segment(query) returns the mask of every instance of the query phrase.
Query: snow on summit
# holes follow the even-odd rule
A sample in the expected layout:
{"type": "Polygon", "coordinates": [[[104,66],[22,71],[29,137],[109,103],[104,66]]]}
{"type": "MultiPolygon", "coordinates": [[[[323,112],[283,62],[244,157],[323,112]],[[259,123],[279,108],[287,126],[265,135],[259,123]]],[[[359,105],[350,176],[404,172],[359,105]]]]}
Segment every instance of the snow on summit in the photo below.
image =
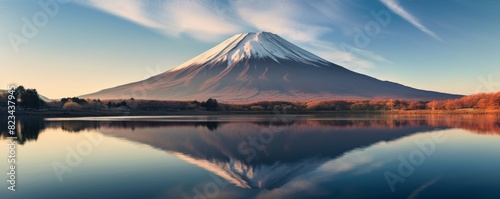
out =
{"type": "Polygon", "coordinates": [[[198,56],[170,70],[173,71],[194,65],[221,62],[227,62],[227,66],[245,59],[258,59],[269,58],[279,63],[279,60],[291,60],[308,64],[315,65],[318,63],[327,63],[329,62],[291,43],[277,35],[269,32],[260,32],[250,32],[237,34],[233,36],[198,56]]]}

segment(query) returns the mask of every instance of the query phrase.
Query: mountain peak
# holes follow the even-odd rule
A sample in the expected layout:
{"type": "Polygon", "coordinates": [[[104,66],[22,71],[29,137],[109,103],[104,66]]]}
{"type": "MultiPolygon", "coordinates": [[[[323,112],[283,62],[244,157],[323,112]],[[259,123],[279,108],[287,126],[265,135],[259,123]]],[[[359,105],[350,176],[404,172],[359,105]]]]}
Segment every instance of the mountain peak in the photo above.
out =
{"type": "Polygon", "coordinates": [[[263,31],[256,31],[254,32],[248,32],[238,33],[232,36],[247,34],[248,35],[258,35],[262,34],[266,35],[264,34],[273,35],[277,35],[271,32],[263,31]]]}
{"type": "Polygon", "coordinates": [[[293,44],[284,39],[276,34],[269,32],[262,31],[258,32],[248,32],[236,34],[211,49],[181,65],[171,70],[172,71],[179,70],[194,65],[199,65],[213,63],[227,62],[227,67],[228,67],[243,60],[254,59],[270,59],[278,63],[282,60],[290,60],[310,65],[324,64],[328,64],[329,62],[293,44]]]}
{"type": "Polygon", "coordinates": [[[208,98],[216,98],[223,101],[238,102],[244,102],[268,100],[297,101],[343,99],[386,99],[390,98],[423,100],[446,99],[453,99],[461,96],[420,90],[387,81],[383,81],[351,71],[321,58],[289,42],[276,34],[268,32],[247,32],[235,35],[203,53],[179,66],[163,73],[144,80],[108,89],[82,96],[86,98],[114,99],[129,96],[139,99],[188,100],[204,100],[208,98]],[[139,95],[133,95],[138,91],[144,91],[139,95]]]}
{"type": "Polygon", "coordinates": [[[271,32],[261,31],[257,31],[259,32],[247,32],[239,33],[232,36],[236,36],[243,35],[253,37],[257,39],[260,37],[265,35],[270,36],[278,36],[278,35],[271,32]]]}

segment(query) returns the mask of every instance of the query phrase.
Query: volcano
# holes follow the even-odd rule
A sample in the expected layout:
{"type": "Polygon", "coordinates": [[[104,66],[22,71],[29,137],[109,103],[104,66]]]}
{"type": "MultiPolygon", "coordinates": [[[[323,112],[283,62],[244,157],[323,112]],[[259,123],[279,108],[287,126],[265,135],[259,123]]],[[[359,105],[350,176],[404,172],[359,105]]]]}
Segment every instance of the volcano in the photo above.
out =
{"type": "Polygon", "coordinates": [[[392,82],[384,81],[368,76],[354,72],[319,57],[291,43],[275,34],[267,32],[238,33],[198,56],[178,66],[160,74],[144,80],[107,89],[81,96],[85,98],[116,99],[134,98],[139,99],[172,100],[204,100],[212,98],[227,102],[244,102],[270,100],[299,101],[337,99],[391,99],[431,100],[454,99],[462,96],[416,89],[392,82]]]}

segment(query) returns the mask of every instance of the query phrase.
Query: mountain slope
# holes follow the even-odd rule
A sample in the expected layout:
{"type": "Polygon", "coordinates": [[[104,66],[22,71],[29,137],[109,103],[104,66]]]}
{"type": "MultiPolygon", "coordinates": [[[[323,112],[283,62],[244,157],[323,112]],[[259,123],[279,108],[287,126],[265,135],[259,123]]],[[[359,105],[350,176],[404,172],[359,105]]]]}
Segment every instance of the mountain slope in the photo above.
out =
{"type": "Polygon", "coordinates": [[[215,133],[206,128],[193,131],[193,126],[185,123],[178,124],[170,126],[168,132],[163,128],[151,128],[145,133],[139,133],[129,130],[117,129],[113,131],[103,131],[106,135],[125,139],[135,142],[148,145],[157,149],[165,150],[183,160],[206,170],[241,188],[264,189],[269,190],[281,187],[297,177],[314,171],[326,163],[356,151],[360,151],[378,143],[386,143],[419,133],[436,129],[428,125],[413,126],[406,123],[396,127],[389,127],[385,124],[366,123],[362,122],[365,126],[343,125],[336,121],[311,121],[297,120],[290,124],[273,126],[273,135],[272,144],[265,145],[265,150],[255,149],[254,159],[249,159],[250,155],[239,151],[240,144],[248,142],[248,136],[254,136],[263,129],[275,124],[268,121],[252,123],[243,121],[220,124],[215,133]]]}
{"type": "Polygon", "coordinates": [[[461,96],[415,89],[395,83],[380,80],[354,72],[325,60],[297,46],[274,34],[265,32],[237,34],[202,54],[170,70],[142,81],[107,89],[94,93],[82,96],[86,98],[97,98],[106,99],[123,98],[181,100],[204,100],[210,97],[224,101],[241,102],[265,100],[286,100],[290,101],[305,100],[340,99],[365,99],[380,98],[417,99],[421,100],[457,98],[461,96]]]}

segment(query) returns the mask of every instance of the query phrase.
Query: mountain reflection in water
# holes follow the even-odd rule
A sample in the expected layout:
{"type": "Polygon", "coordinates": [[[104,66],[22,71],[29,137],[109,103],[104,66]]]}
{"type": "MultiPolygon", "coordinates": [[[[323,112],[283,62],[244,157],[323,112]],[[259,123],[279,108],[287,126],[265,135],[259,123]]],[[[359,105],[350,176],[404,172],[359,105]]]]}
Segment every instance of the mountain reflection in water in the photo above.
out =
{"type": "MultiPolygon", "coordinates": [[[[416,117],[393,116],[375,117],[368,116],[354,119],[347,117],[297,116],[284,120],[277,120],[268,116],[252,116],[246,117],[226,116],[204,117],[126,117],[104,118],[75,118],[57,119],[25,118],[18,121],[18,141],[21,145],[34,140],[46,129],[60,129],[72,133],[95,130],[107,135],[149,145],[155,148],[167,151],[186,161],[213,173],[241,188],[264,189],[274,189],[282,186],[298,176],[315,170],[322,165],[351,151],[369,146],[402,138],[413,134],[440,129],[460,128],[479,134],[493,134],[500,135],[500,124],[496,115],[429,115],[416,117]]],[[[2,137],[6,137],[6,132],[2,132],[2,137]]]]}

